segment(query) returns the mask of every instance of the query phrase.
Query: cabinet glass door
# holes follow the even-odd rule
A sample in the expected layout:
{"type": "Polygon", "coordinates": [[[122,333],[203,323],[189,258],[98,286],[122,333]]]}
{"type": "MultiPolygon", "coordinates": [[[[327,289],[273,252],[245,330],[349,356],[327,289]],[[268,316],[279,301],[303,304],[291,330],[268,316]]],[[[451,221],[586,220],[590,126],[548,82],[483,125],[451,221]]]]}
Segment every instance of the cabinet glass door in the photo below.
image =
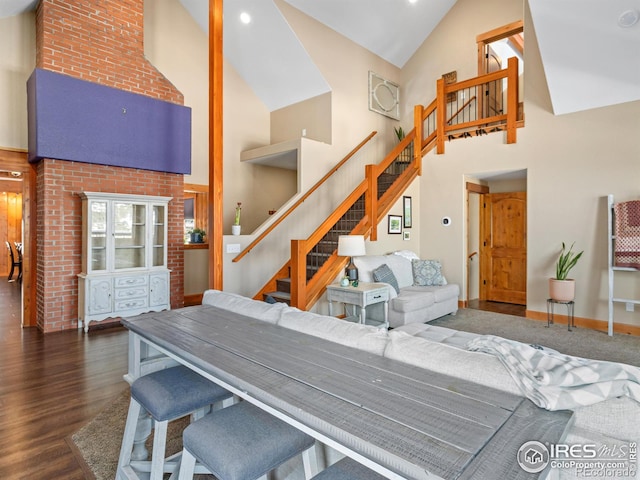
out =
{"type": "Polygon", "coordinates": [[[122,269],[141,268],[146,267],[145,254],[146,256],[146,206],[141,204],[114,202],[114,222],[113,226],[114,244],[114,269],[122,269]]]}
{"type": "Polygon", "coordinates": [[[107,220],[107,202],[101,201],[93,201],[90,207],[91,211],[90,216],[90,269],[94,271],[107,270],[106,260],[107,256],[106,250],[107,220]]]}
{"type": "Polygon", "coordinates": [[[154,205],[152,215],[152,224],[153,228],[152,239],[152,266],[164,266],[165,262],[165,247],[164,243],[165,239],[165,207],[160,205],[154,205]]]}

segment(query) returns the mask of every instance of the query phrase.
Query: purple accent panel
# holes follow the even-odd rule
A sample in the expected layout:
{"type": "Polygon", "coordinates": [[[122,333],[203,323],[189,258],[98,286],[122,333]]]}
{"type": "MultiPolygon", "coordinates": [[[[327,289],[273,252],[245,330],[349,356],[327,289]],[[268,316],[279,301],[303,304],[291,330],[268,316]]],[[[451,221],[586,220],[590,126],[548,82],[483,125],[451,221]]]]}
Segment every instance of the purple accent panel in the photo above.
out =
{"type": "Polygon", "coordinates": [[[46,70],[36,69],[27,82],[28,97],[29,161],[35,162],[43,158],[48,158],[183,174],[191,174],[191,108],[145,96],[89,82],[46,70]]]}

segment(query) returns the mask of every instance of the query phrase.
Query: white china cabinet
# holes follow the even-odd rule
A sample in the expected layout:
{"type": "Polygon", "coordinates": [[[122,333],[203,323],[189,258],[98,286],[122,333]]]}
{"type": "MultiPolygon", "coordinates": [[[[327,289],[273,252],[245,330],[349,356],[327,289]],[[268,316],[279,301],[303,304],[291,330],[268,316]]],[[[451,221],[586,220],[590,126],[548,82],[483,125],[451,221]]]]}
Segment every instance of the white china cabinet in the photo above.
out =
{"type": "Polygon", "coordinates": [[[168,204],[172,197],[115,194],[98,192],[81,192],[83,217],[82,240],[82,271],[79,275],[79,292],[78,307],[79,327],[88,332],[89,323],[115,317],[131,316],[146,312],[170,309],[170,272],[167,265],[168,204]]]}

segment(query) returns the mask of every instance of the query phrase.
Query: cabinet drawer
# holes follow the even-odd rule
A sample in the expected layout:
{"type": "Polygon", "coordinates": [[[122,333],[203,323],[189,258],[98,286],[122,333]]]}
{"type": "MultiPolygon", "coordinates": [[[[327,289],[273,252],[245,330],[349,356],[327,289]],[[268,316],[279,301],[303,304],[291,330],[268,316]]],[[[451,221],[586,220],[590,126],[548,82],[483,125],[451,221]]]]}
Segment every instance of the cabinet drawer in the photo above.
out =
{"type": "Polygon", "coordinates": [[[146,298],[127,299],[115,301],[115,309],[114,307],[115,312],[135,309],[148,307],[148,299],[146,298]]]}
{"type": "Polygon", "coordinates": [[[115,297],[116,301],[126,299],[142,297],[146,297],[148,294],[148,289],[145,285],[141,287],[131,288],[119,288],[115,289],[115,297]]]}
{"type": "Polygon", "coordinates": [[[130,287],[135,287],[140,286],[147,285],[148,277],[145,275],[138,275],[140,276],[118,277],[115,278],[115,288],[130,287]]]}
{"type": "Polygon", "coordinates": [[[353,290],[349,291],[349,287],[344,287],[344,290],[332,289],[331,290],[327,289],[328,295],[331,301],[342,302],[354,304],[360,304],[361,294],[360,292],[353,290]]]}
{"type": "Polygon", "coordinates": [[[381,302],[388,301],[389,298],[388,289],[382,289],[366,293],[366,303],[369,304],[381,302]]]}

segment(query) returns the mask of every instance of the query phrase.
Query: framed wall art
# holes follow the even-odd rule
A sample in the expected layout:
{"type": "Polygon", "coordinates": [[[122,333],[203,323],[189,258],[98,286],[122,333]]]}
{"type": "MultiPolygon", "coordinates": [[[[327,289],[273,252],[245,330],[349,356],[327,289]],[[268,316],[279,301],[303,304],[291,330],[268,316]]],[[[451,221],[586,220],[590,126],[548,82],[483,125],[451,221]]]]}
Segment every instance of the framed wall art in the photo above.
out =
{"type": "Polygon", "coordinates": [[[402,234],[402,215],[388,215],[388,234],[402,234]]]}
{"type": "Polygon", "coordinates": [[[403,208],[404,228],[412,228],[412,198],[409,196],[403,196],[403,208]]]}
{"type": "Polygon", "coordinates": [[[385,79],[372,71],[369,71],[369,108],[370,110],[397,120],[400,118],[399,105],[399,85],[385,79]]]}

